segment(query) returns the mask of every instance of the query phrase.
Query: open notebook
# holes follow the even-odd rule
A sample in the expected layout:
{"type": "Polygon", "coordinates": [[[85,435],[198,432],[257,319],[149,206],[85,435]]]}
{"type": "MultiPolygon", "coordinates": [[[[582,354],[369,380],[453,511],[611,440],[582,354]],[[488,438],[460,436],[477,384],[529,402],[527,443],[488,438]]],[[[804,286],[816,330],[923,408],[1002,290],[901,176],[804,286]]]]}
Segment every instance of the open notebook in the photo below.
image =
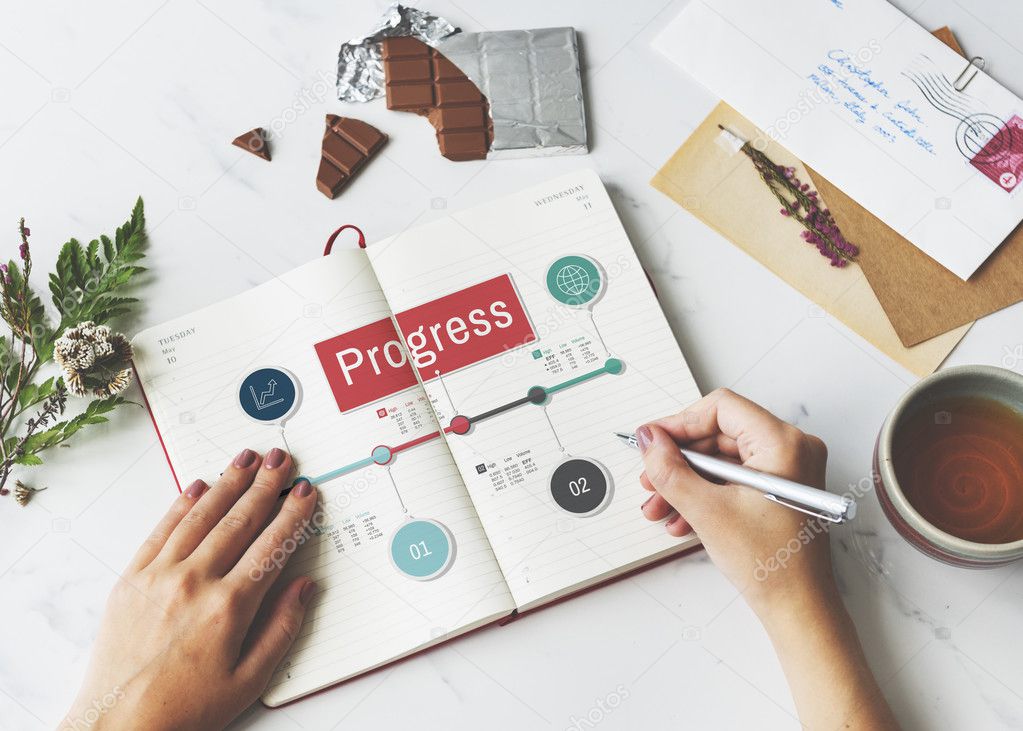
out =
{"type": "Polygon", "coordinates": [[[612,435],[685,407],[700,395],[598,175],[581,171],[399,234],[363,249],[337,251],[233,298],[142,332],[134,340],[136,368],[176,478],[213,480],[240,448],[286,447],[320,492],[322,508],[285,570],[287,575],[310,574],[320,586],[298,639],[263,696],[267,705],[279,705],[494,621],[531,609],[690,547],[697,538],[673,539],[637,509],[647,495],[639,483],[641,459],[612,435]]]}

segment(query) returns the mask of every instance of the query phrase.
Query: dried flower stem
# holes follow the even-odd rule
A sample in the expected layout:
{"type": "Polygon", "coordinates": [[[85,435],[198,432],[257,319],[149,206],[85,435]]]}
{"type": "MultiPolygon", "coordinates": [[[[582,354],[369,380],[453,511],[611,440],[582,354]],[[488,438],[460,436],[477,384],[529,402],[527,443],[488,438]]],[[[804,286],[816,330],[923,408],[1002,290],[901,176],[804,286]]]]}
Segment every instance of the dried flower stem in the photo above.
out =
{"type": "Polygon", "coordinates": [[[858,256],[859,249],[844,238],[829,210],[822,206],[816,191],[811,191],[809,184],[801,182],[795,175],[795,168],[777,165],[763,152],[756,149],[747,140],[740,150],[749,157],[761,178],[782,205],[781,214],[795,219],[806,229],[801,236],[805,242],[815,245],[821,254],[831,261],[832,266],[843,267],[858,256]]]}
{"type": "MultiPolygon", "coordinates": [[[[3,311],[10,327],[10,348],[18,348],[18,369],[13,385],[8,389],[6,378],[0,377],[3,388],[0,392],[0,437],[5,436],[19,412],[17,408],[20,394],[24,385],[33,381],[40,363],[33,343],[31,302],[26,290],[28,279],[32,269],[32,259],[28,241],[29,231],[25,224],[25,218],[20,218],[19,223],[19,233],[20,239],[19,254],[23,264],[23,287],[16,287],[8,265],[0,266],[2,277],[3,311]]],[[[0,438],[0,494],[7,494],[6,482],[17,456],[17,450],[9,454],[6,444],[6,439],[0,438]]],[[[0,356],[6,359],[10,352],[6,348],[0,356]]]]}
{"type": "Polygon", "coordinates": [[[16,480],[15,499],[18,504],[23,507],[28,504],[33,495],[37,492],[40,492],[47,489],[46,487],[40,488],[35,488],[27,486],[20,480],[16,480]]]}

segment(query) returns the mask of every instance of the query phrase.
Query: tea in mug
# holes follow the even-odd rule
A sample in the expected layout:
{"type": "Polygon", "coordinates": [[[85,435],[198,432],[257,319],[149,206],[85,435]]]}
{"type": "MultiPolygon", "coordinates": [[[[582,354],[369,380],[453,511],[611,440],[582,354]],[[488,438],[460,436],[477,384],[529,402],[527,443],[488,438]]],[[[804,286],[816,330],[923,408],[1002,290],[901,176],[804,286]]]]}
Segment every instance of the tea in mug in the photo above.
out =
{"type": "Polygon", "coordinates": [[[902,422],[893,440],[893,465],[902,492],[913,507],[932,525],[954,536],[979,543],[996,544],[1023,539],[1023,414],[996,400],[982,397],[963,396],[947,398],[919,408],[902,422]]]}

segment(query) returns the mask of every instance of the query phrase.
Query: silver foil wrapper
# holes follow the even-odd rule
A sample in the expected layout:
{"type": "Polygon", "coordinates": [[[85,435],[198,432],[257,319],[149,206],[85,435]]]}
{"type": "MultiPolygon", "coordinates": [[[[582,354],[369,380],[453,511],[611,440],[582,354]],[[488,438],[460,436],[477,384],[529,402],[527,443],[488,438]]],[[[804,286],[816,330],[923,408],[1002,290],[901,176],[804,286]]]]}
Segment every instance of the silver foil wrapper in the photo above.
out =
{"type": "Polygon", "coordinates": [[[570,27],[454,34],[431,43],[471,79],[488,99],[494,127],[494,137],[488,159],[588,153],[587,138],[578,46],[575,30],[570,27]]]}
{"type": "Polygon", "coordinates": [[[339,52],[337,90],[339,100],[349,102],[364,102],[383,96],[385,92],[385,83],[380,42],[384,38],[396,36],[412,36],[435,48],[442,38],[458,32],[457,28],[444,19],[419,9],[394,4],[387,9],[378,24],[366,36],[353,39],[342,45],[339,52]]]}

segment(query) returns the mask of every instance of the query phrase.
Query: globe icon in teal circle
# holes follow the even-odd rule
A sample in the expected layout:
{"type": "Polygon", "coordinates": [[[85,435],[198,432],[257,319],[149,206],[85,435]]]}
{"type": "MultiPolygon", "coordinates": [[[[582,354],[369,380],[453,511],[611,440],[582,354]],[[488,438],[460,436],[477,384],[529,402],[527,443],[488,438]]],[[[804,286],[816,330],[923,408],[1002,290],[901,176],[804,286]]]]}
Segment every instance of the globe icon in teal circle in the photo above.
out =
{"type": "Polygon", "coordinates": [[[605,285],[605,278],[597,262],[585,255],[568,255],[558,259],[549,266],[546,277],[547,290],[555,300],[570,307],[590,307],[603,292],[605,285]]]}
{"type": "Polygon", "coordinates": [[[565,294],[571,296],[578,296],[585,293],[590,281],[589,275],[579,266],[572,264],[568,264],[561,268],[556,275],[556,283],[559,289],[565,294]]]}

